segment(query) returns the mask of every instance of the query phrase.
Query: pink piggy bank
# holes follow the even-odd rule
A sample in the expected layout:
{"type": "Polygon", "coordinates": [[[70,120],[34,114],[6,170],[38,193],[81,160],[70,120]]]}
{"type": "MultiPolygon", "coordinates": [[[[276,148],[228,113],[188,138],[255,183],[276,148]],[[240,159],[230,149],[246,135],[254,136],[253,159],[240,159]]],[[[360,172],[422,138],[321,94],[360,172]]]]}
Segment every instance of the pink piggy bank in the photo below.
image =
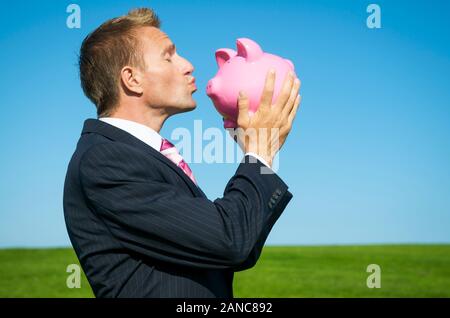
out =
{"type": "Polygon", "coordinates": [[[260,46],[255,42],[247,38],[241,38],[237,40],[237,52],[231,49],[223,48],[216,51],[215,56],[219,69],[215,77],[210,80],[207,85],[206,93],[212,100],[218,112],[224,117],[224,128],[237,128],[237,122],[238,108],[237,103],[239,91],[243,90],[249,98],[250,103],[249,108],[250,115],[257,111],[263,90],[267,73],[272,67],[276,72],[276,77],[272,103],[276,100],[280,91],[286,75],[290,70],[294,71],[294,65],[290,60],[282,58],[278,56],[263,52],[260,46]]]}

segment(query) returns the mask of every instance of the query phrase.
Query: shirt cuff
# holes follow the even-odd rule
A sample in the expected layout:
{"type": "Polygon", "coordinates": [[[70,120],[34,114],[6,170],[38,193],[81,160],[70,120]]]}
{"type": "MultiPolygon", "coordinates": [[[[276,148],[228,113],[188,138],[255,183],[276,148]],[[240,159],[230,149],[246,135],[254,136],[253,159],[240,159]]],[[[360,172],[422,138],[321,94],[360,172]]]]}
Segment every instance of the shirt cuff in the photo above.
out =
{"type": "Polygon", "coordinates": [[[244,157],[248,155],[253,157],[257,159],[267,167],[270,168],[272,167],[262,158],[256,154],[252,152],[248,152],[246,153],[245,153],[244,157]]]}

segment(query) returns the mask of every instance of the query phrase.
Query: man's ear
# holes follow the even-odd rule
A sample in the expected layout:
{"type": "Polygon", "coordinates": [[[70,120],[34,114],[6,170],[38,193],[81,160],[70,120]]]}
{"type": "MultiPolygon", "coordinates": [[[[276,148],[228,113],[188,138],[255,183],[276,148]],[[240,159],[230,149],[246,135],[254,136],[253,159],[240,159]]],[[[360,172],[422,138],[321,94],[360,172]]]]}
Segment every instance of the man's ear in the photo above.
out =
{"type": "Polygon", "coordinates": [[[126,66],[124,67],[123,67],[120,73],[121,81],[124,86],[125,87],[131,92],[138,94],[142,94],[143,92],[142,82],[142,78],[141,74],[138,69],[130,66],[126,66]]]}

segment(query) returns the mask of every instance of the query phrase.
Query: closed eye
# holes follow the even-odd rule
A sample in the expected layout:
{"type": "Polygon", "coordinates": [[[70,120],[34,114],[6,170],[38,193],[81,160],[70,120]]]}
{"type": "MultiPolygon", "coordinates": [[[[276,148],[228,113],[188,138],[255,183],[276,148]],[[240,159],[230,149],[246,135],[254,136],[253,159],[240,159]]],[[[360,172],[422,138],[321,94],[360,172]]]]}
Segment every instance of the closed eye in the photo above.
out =
{"type": "Polygon", "coordinates": [[[169,62],[171,62],[171,61],[170,57],[175,54],[176,50],[176,48],[174,44],[172,43],[171,45],[167,47],[163,50],[162,55],[163,55],[165,60],[169,62]]]}
{"type": "Polygon", "coordinates": [[[164,56],[164,60],[167,61],[169,61],[170,63],[171,59],[171,55],[166,53],[164,56]]]}

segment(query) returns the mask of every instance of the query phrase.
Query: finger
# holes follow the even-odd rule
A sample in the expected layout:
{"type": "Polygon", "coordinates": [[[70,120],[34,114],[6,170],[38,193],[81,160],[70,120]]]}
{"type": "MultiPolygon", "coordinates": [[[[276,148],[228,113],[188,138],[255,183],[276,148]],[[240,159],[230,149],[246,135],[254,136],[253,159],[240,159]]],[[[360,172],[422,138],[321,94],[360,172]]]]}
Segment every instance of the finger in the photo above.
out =
{"type": "Polygon", "coordinates": [[[288,101],[283,106],[282,115],[283,117],[287,117],[290,113],[292,110],[292,109],[294,106],[295,101],[298,95],[301,83],[299,79],[297,77],[294,82],[292,87],[288,101]]]}
{"type": "Polygon", "coordinates": [[[292,125],[293,119],[294,121],[298,109],[301,101],[301,96],[299,95],[297,95],[296,100],[295,98],[294,106],[288,117],[289,126],[290,125],[292,125]]]}
{"type": "Polygon", "coordinates": [[[294,73],[291,71],[286,74],[282,89],[279,95],[278,96],[275,104],[277,108],[278,107],[283,108],[290,97],[291,95],[292,88],[294,81],[294,73]]]}
{"type": "Polygon", "coordinates": [[[268,73],[266,77],[264,88],[260,101],[259,109],[267,110],[272,103],[273,93],[274,93],[275,79],[276,75],[275,74],[275,70],[271,69],[268,73]]]}
{"type": "Polygon", "coordinates": [[[249,104],[250,104],[248,96],[242,91],[239,92],[238,103],[238,112],[239,110],[238,117],[238,121],[239,123],[239,119],[244,120],[246,120],[248,117],[249,104]]]}

